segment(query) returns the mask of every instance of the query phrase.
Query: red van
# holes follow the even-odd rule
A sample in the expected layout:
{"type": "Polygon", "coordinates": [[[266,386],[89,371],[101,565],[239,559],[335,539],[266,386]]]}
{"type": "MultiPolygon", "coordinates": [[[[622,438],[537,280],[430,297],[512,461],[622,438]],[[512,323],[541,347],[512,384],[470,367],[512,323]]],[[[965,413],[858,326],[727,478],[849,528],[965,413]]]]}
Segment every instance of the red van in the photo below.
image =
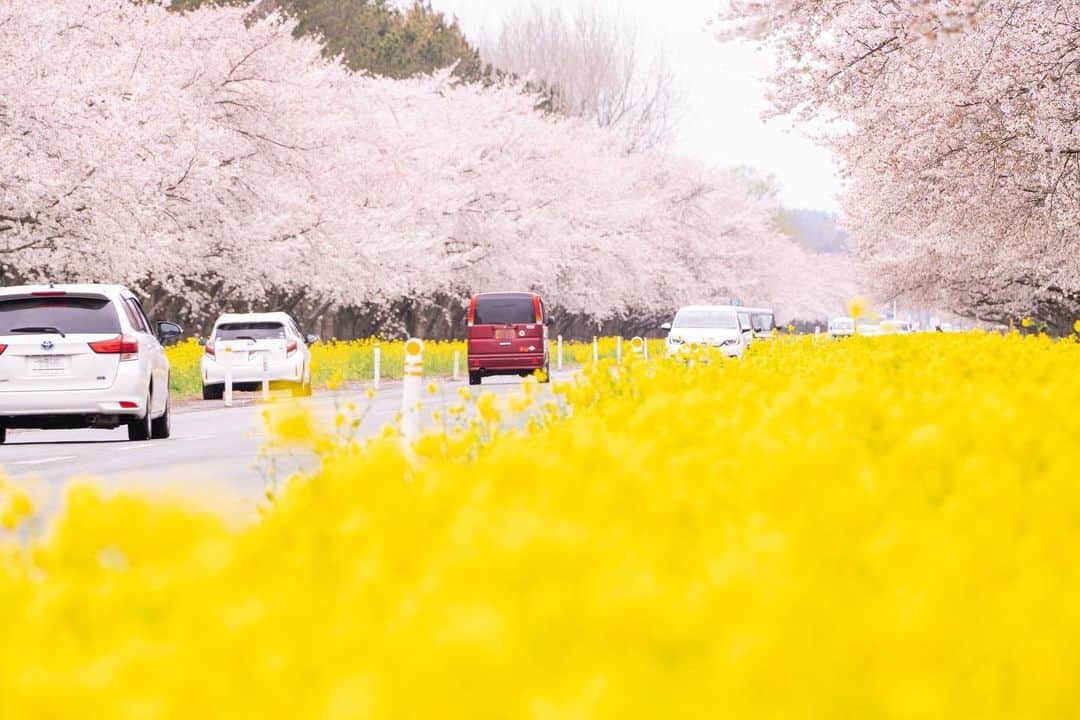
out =
{"type": "Polygon", "coordinates": [[[546,381],[549,367],[546,308],[539,295],[523,292],[480,293],[472,297],[469,308],[467,345],[469,380],[471,385],[479,385],[483,376],[504,375],[517,375],[526,376],[542,370],[546,381]]]}

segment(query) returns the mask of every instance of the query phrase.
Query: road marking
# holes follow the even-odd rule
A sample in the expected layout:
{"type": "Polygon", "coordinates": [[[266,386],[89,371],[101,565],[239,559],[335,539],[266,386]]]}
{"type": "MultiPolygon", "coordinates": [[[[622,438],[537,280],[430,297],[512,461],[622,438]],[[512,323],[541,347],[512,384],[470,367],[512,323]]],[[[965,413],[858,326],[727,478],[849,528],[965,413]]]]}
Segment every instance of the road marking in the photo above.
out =
{"type": "Polygon", "coordinates": [[[76,459],[76,456],[59,456],[55,457],[45,458],[40,459],[19,461],[8,463],[13,466],[32,465],[39,465],[63,461],[66,460],[76,459]]]}

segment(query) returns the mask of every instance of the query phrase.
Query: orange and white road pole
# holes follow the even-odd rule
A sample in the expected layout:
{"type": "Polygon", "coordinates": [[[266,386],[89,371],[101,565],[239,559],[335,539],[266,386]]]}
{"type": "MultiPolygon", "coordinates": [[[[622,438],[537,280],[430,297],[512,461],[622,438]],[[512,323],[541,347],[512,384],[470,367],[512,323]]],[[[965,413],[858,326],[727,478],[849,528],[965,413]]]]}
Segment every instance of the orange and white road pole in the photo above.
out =
{"type": "Polygon", "coordinates": [[[424,345],[422,341],[416,338],[410,338],[405,344],[402,403],[402,435],[406,442],[410,443],[418,439],[420,427],[420,403],[422,387],[423,369],[422,353],[424,345]]]}

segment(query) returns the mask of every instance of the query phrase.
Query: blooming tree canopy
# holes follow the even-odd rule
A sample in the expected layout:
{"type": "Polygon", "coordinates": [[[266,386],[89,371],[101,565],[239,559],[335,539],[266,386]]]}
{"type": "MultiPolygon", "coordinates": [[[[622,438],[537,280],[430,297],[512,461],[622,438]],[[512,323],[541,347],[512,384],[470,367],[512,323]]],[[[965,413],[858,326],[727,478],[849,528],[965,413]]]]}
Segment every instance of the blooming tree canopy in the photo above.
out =
{"type": "Polygon", "coordinates": [[[765,39],[779,59],[772,81],[774,109],[827,125],[826,137],[845,167],[849,191],[845,208],[852,232],[880,285],[881,295],[944,303],[966,314],[998,320],[1032,312],[1066,329],[1080,309],[1080,75],[1076,72],[1080,57],[1080,1],[1050,0],[1018,3],[1001,0],[916,0],[839,2],[835,0],[738,1],[721,17],[723,30],[765,39]]]}
{"type": "Polygon", "coordinates": [[[768,207],[749,198],[736,178],[656,153],[626,154],[623,139],[584,120],[546,117],[534,110],[534,99],[513,83],[492,87],[456,82],[449,71],[408,81],[363,77],[323,58],[316,43],[292,37],[291,24],[274,15],[252,21],[242,8],[203,9],[179,14],[122,0],[5,0],[0,9],[0,194],[0,260],[7,282],[30,279],[121,282],[140,286],[155,297],[188,308],[189,317],[242,300],[257,303],[289,296],[317,300],[326,309],[419,296],[507,288],[535,289],[568,310],[604,316],[632,310],[660,311],[681,303],[737,295],[761,303],[786,292],[792,304],[781,309],[798,317],[817,312],[832,291],[810,257],[775,232],[768,207]]]}

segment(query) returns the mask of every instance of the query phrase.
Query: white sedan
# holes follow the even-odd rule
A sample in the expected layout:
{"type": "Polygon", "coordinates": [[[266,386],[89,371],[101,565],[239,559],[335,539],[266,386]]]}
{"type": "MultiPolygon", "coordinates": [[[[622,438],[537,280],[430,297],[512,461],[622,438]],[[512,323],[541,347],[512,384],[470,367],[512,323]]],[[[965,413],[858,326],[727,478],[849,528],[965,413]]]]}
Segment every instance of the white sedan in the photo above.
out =
{"type": "Polygon", "coordinates": [[[316,336],[303,334],[294,319],[284,312],[226,314],[219,317],[205,345],[201,366],[204,400],[223,398],[227,374],[231,375],[234,390],[255,390],[260,388],[264,379],[277,386],[288,385],[295,395],[311,395],[311,369],[309,345],[317,341],[316,336]]]}
{"type": "Polygon", "coordinates": [[[115,428],[125,424],[130,441],[170,436],[169,364],[162,345],[180,337],[182,329],[174,323],[150,323],[136,295],[120,286],[88,285],[14,286],[0,289],[0,443],[5,441],[8,428],[42,429],[115,428]]]}

